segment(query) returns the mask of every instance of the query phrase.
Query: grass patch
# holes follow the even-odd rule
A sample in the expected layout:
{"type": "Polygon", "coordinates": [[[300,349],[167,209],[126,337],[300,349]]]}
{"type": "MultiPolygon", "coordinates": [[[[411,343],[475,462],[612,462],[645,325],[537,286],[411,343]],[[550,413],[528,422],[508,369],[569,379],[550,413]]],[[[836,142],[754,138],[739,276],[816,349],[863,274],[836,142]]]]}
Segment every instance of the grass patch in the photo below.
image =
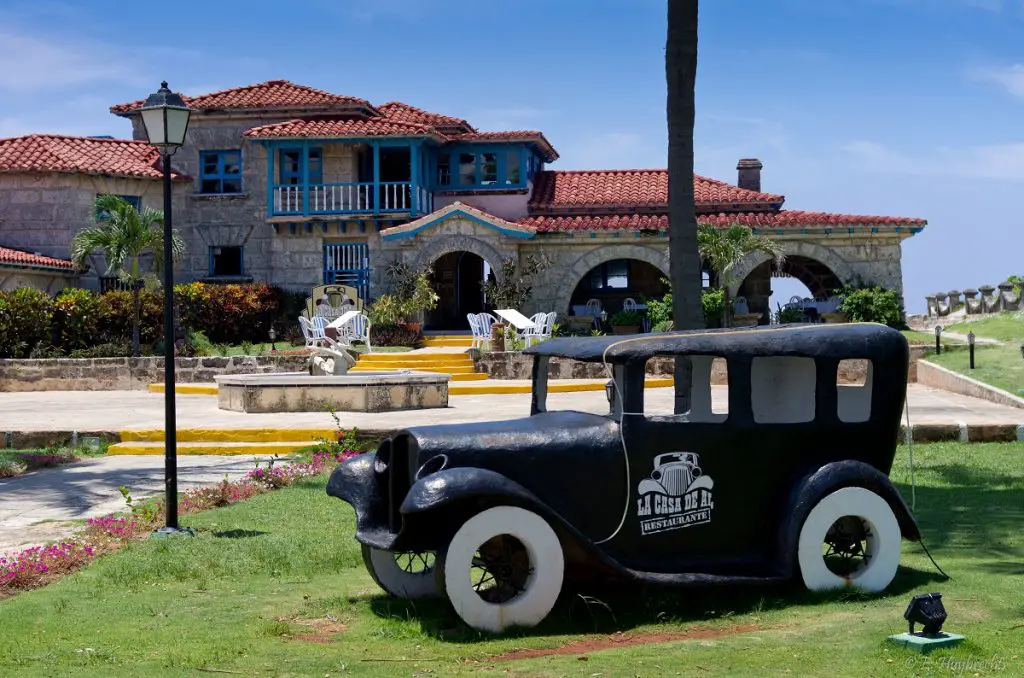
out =
{"type": "Polygon", "coordinates": [[[975,345],[975,370],[969,368],[969,355],[966,351],[951,352],[928,356],[927,360],[946,368],[1008,392],[1014,395],[1020,395],[1019,389],[1024,389],[1024,359],[1018,344],[1006,344],[1002,345],[975,345]]]}
{"type": "MultiPolygon", "coordinates": [[[[353,534],[353,514],[347,506],[325,494],[323,475],[238,504],[189,516],[182,523],[200,529],[197,539],[137,541],[53,585],[0,602],[0,674],[5,676],[72,675],[185,676],[201,671],[261,675],[459,675],[483,669],[520,676],[733,675],[909,676],[943,673],[942,661],[1000,661],[1004,676],[1024,673],[1020,589],[1024,575],[1024,506],[1024,444],[915,445],[917,515],[928,547],[953,580],[941,582],[918,545],[904,544],[903,566],[888,595],[809,595],[796,586],[761,588],[609,590],[602,588],[567,593],[541,628],[497,640],[479,635],[468,629],[440,602],[404,602],[383,596],[365,572],[353,534]],[[968,644],[924,658],[885,645],[884,636],[905,630],[902,613],[911,594],[941,590],[949,617],[947,629],[968,635],[968,644]]],[[[906,449],[901,449],[892,476],[909,502],[906,449]]]]}
{"type": "Polygon", "coordinates": [[[988,315],[949,326],[947,330],[963,334],[973,331],[976,336],[994,339],[1009,342],[1019,342],[1024,341],[1024,312],[1002,312],[994,315],[988,315]]]}
{"type": "MultiPolygon", "coordinates": [[[[935,337],[933,333],[911,330],[904,330],[902,333],[911,345],[921,345],[934,347],[935,343],[935,337]]],[[[960,340],[951,338],[943,335],[941,340],[943,345],[952,345],[964,343],[960,340]]]]}
{"type": "Polygon", "coordinates": [[[101,456],[105,453],[107,445],[102,445],[98,448],[83,447],[74,449],[60,447],[41,449],[11,450],[0,450],[0,478],[20,476],[25,473],[44,468],[50,468],[78,461],[88,456],[101,456]]]}

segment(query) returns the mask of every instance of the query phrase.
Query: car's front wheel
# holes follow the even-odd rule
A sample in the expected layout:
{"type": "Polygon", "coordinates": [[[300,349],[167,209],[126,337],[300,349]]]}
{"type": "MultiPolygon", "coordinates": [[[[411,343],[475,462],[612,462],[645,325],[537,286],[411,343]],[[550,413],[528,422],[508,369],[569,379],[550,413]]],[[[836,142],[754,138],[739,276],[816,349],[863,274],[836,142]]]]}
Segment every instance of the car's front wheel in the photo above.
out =
{"type": "Polygon", "coordinates": [[[377,549],[363,545],[362,552],[364,563],[373,580],[386,592],[395,597],[409,599],[417,599],[437,596],[439,592],[437,586],[434,574],[435,556],[434,552],[394,552],[377,549]]]}
{"type": "Polygon", "coordinates": [[[890,584],[898,569],[901,544],[901,531],[897,520],[888,502],[876,493],[861,487],[845,487],[829,494],[820,500],[810,512],[801,529],[798,546],[798,560],[803,582],[808,589],[818,591],[845,588],[855,588],[868,592],[880,592],[890,584]]]}
{"type": "Polygon", "coordinates": [[[498,506],[484,511],[467,520],[456,532],[446,550],[439,552],[435,567],[436,575],[457,614],[471,627],[480,631],[499,633],[511,627],[532,627],[541,622],[552,609],[561,591],[564,573],[564,560],[560,541],[551,526],[537,514],[518,507],[498,506]]]}

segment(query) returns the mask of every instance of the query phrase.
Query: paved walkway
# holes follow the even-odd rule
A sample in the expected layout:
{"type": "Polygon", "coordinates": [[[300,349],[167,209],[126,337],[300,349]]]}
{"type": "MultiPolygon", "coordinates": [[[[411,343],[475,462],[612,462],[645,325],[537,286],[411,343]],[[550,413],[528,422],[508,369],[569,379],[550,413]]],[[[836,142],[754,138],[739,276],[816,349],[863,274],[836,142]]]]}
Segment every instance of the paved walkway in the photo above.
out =
{"type": "MultiPolygon", "coordinates": [[[[0,393],[0,436],[5,431],[120,431],[126,429],[162,429],[164,424],[163,395],[140,391],[48,392],[0,393]]],[[[371,430],[386,430],[415,425],[511,419],[529,415],[531,394],[451,396],[448,408],[386,413],[337,413],[343,426],[371,430]]],[[[1024,410],[912,384],[907,388],[911,422],[919,424],[1024,424],[1024,410]]],[[[178,427],[182,429],[333,428],[333,421],[328,413],[249,414],[219,410],[216,397],[197,395],[178,395],[177,400],[178,427]]],[[[608,411],[604,391],[549,394],[548,409],[573,409],[603,413],[608,411]]],[[[650,413],[671,413],[672,388],[649,389],[646,400],[650,413]]],[[[712,388],[715,411],[724,411],[727,403],[727,386],[717,386],[712,388]]]]}
{"type": "MultiPolygon", "coordinates": [[[[91,459],[53,469],[45,469],[14,478],[0,480],[0,554],[70,535],[78,523],[71,522],[126,509],[126,504],[117,488],[127,486],[135,498],[157,495],[164,491],[164,459],[160,456],[111,456],[91,459]]],[[[181,491],[218,483],[226,476],[236,480],[254,467],[253,457],[185,456],[178,458],[178,486],[181,491]]]]}

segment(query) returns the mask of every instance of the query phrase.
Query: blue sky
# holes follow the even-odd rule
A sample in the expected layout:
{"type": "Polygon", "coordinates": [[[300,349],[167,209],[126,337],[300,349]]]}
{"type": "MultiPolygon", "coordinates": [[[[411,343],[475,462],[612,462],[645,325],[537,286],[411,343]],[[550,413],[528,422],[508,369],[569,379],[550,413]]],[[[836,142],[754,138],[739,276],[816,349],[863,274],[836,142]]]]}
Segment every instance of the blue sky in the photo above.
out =
{"type": "MultiPolygon", "coordinates": [[[[195,94],[279,77],[380,103],[393,99],[467,118],[480,129],[542,129],[562,155],[554,169],[664,167],[666,162],[664,50],[666,0],[519,0],[515,3],[456,0],[325,0],[147,3],[95,0],[86,3],[0,0],[0,137],[36,132],[129,135],[128,123],[107,113],[110,104],[144,97],[165,77],[175,89],[195,94]]],[[[764,164],[763,190],[785,194],[788,209],[926,217],[930,226],[904,245],[904,281],[909,311],[921,311],[925,292],[998,283],[1012,273],[1024,273],[1022,221],[1016,199],[1024,188],[1024,0],[707,0],[702,4],[697,94],[696,172],[732,182],[738,157],[759,157],[764,164]]],[[[786,300],[792,285],[776,290],[786,300]]]]}

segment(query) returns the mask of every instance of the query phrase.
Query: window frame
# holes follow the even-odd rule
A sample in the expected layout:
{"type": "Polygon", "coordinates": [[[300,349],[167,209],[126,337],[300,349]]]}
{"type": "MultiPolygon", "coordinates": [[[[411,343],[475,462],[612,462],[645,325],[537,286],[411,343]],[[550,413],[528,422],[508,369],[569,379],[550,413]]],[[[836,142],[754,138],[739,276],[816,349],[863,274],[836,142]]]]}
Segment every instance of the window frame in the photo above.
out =
{"type": "Polygon", "coordinates": [[[242,149],[222,149],[218,150],[204,150],[199,152],[199,193],[203,195],[238,195],[244,193],[243,177],[244,173],[242,149]],[[226,158],[233,153],[237,158],[238,173],[225,174],[226,158]],[[212,173],[206,171],[209,156],[216,156],[217,171],[212,173]],[[206,182],[217,181],[221,190],[211,192],[204,190],[206,182]],[[238,191],[224,191],[224,185],[226,181],[238,181],[238,191]]]}
{"type": "Polygon", "coordinates": [[[492,144],[473,144],[471,145],[454,145],[439,149],[432,157],[430,179],[433,189],[441,191],[510,190],[526,188],[530,153],[524,145],[492,144]],[[473,183],[462,183],[463,174],[462,167],[461,157],[464,153],[473,155],[473,183]],[[510,167],[518,172],[518,181],[512,182],[509,178],[510,167]],[[485,173],[486,166],[493,166],[495,171],[491,173],[485,173]],[[485,155],[495,155],[493,162],[485,160],[485,155]],[[514,158],[513,162],[509,163],[509,158],[514,158]]]}
{"type": "Polygon", "coordinates": [[[592,293],[605,293],[609,294],[620,293],[629,289],[631,276],[631,268],[629,259],[614,259],[602,263],[592,269],[588,272],[587,277],[588,291],[592,293]],[[622,261],[625,265],[625,278],[626,282],[623,287],[610,287],[608,283],[610,275],[609,266],[614,263],[618,263],[622,261]],[[593,287],[594,272],[599,271],[601,276],[601,287],[593,287]]]}
{"type": "MultiPolygon", "coordinates": [[[[301,186],[303,174],[302,165],[302,147],[283,147],[278,150],[278,185],[286,185],[301,186]],[[286,171],[286,164],[284,160],[285,153],[296,153],[298,160],[298,169],[286,171]],[[292,178],[295,182],[289,182],[292,178]]],[[[322,146],[312,146],[308,148],[309,152],[305,160],[308,166],[308,177],[310,185],[324,184],[323,177],[324,158],[322,146]],[[316,164],[314,169],[314,159],[316,164]]]]}
{"type": "Polygon", "coordinates": [[[222,278],[236,278],[245,277],[245,270],[244,245],[209,245],[208,250],[209,261],[208,270],[208,276],[222,278]],[[216,273],[216,258],[222,254],[217,254],[216,250],[223,250],[226,249],[238,250],[239,258],[239,267],[237,273],[216,273]]]}

